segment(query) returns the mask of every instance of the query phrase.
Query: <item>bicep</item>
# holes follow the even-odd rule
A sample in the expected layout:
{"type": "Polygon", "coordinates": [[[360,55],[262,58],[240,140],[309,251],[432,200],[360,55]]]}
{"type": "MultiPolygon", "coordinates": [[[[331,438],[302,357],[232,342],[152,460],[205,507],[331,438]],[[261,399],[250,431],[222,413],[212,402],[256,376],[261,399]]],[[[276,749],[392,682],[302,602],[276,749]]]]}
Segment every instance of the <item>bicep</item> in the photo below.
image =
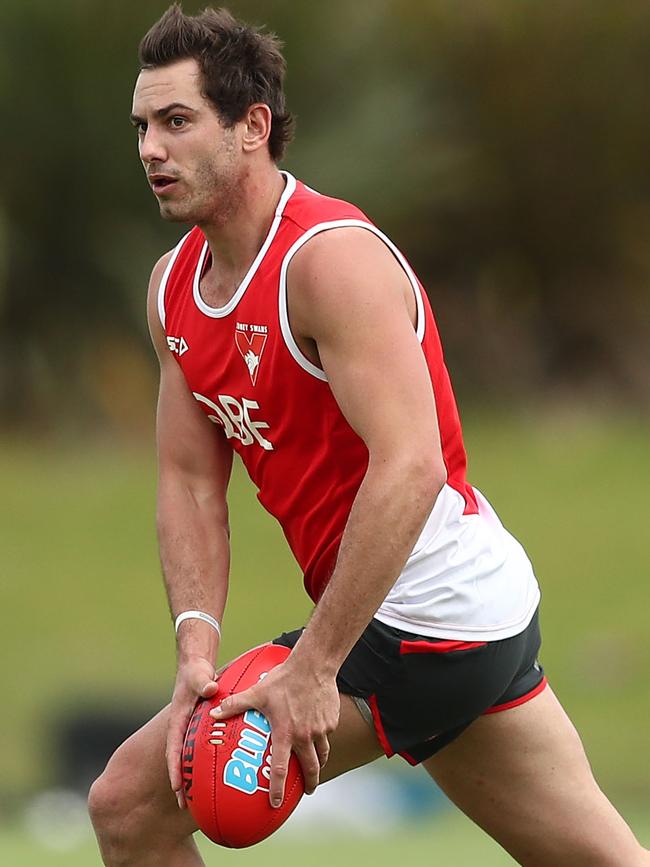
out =
{"type": "Polygon", "coordinates": [[[225,498],[232,462],[232,452],[221,430],[206,417],[188,387],[181,369],[174,358],[161,363],[161,373],[156,422],[159,469],[161,482],[167,473],[181,476],[194,487],[222,491],[225,498]]]}
{"type": "Polygon", "coordinates": [[[434,446],[438,441],[438,431],[433,394],[427,368],[418,342],[406,317],[391,318],[389,306],[385,310],[367,317],[359,335],[342,333],[324,335],[318,343],[321,360],[335,398],[347,420],[369,447],[389,452],[401,444],[414,448],[434,446]]]}
{"type": "Polygon", "coordinates": [[[160,380],[156,423],[159,470],[161,485],[170,480],[177,480],[194,489],[222,493],[225,498],[232,462],[232,452],[220,430],[206,417],[189,389],[182,370],[167,346],[164,332],[158,314],[157,299],[159,282],[168,259],[168,254],[157,263],[153,271],[149,288],[147,309],[149,328],[160,366],[160,380]]]}
{"type": "Polygon", "coordinates": [[[400,449],[425,451],[441,462],[440,444],[433,388],[423,351],[412,323],[405,297],[412,290],[404,271],[381,241],[362,229],[325,233],[317,244],[297,263],[291,296],[300,326],[316,343],[320,359],[334,396],[347,420],[373,453],[389,455],[400,449]]]}

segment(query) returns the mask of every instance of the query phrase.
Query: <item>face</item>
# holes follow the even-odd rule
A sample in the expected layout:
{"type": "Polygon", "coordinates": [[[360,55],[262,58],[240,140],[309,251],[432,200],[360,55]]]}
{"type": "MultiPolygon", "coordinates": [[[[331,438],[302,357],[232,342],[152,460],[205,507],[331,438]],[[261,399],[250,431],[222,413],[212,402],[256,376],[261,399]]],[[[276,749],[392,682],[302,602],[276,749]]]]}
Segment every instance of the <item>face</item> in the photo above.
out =
{"type": "Polygon", "coordinates": [[[243,171],[237,125],[230,130],[223,126],[213,105],[202,95],[200,71],[196,61],[188,59],[163,67],[141,71],[135,86],[131,119],[137,130],[139,154],[150,185],[159,203],[161,216],[166,220],[199,224],[224,222],[235,207],[240,177],[243,171]]]}

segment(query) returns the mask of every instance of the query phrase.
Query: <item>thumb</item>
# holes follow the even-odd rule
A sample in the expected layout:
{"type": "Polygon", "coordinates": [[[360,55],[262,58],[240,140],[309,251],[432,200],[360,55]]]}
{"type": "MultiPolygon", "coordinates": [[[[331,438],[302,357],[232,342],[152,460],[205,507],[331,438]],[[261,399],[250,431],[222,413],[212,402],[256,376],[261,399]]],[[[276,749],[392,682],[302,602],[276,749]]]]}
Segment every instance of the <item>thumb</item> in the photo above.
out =
{"type": "Polygon", "coordinates": [[[203,690],[212,685],[216,685],[216,675],[213,666],[198,665],[193,666],[189,666],[186,671],[187,683],[196,695],[203,695],[203,690]]]}
{"type": "Polygon", "coordinates": [[[202,698],[209,698],[213,696],[217,693],[218,689],[218,684],[214,681],[210,681],[203,686],[200,690],[200,694],[202,698]]]}

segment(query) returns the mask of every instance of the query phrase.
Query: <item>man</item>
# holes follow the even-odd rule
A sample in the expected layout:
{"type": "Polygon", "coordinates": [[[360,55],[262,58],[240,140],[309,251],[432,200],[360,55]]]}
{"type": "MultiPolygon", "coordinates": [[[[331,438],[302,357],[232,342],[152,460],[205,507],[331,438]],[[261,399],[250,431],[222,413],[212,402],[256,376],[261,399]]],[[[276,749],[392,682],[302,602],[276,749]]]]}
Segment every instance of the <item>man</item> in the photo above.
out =
{"type": "Polygon", "coordinates": [[[296,649],[256,687],[224,701],[218,719],[256,706],[274,727],[270,802],[281,804],[290,750],[299,756],[307,791],[341,773],[395,751],[424,767],[459,807],[523,864],[550,867],[635,867],[650,864],[650,857],[598,789],[574,730],[536,663],[538,587],[525,554],[467,478],[460,425],[431,310],[419,282],[397,248],[353,206],[320,195],[276,168],[292,130],[282,91],[284,64],[277,41],[237,22],[223,9],[188,18],[174,5],[142,40],[132,119],[138,133],[140,157],[164,218],[195,226],[153,269],[148,296],[149,324],[162,369],[158,415],[160,549],[168,597],[177,628],[178,667],[172,703],[119,748],[90,792],[90,810],[106,865],[189,867],[203,863],[191,838],[195,826],[183,802],[180,753],[184,731],[197,697],[215,695],[221,618],[226,603],[229,552],[226,494],[233,448],[241,455],[265,505],[280,521],[316,606],[307,628],[275,639],[296,649]]]}

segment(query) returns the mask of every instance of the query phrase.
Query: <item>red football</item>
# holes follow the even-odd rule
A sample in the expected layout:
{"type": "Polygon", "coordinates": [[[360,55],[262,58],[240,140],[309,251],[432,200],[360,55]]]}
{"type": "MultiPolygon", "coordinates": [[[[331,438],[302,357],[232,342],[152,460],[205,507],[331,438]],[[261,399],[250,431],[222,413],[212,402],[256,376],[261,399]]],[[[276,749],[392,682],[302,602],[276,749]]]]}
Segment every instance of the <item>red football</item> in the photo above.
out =
{"type": "Polygon", "coordinates": [[[218,692],[213,698],[199,701],[189,724],[184,743],[182,763],[185,796],[189,808],[201,831],[218,845],[234,848],[243,848],[260,842],[280,827],[294,810],[304,792],[304,783],[299,763],[295,755],[291,754],[283,804],[278,808],[271,808],[269,800],[271,730],[266,717],[258,711],[250,710],[219,723],[208,712],[227,696],[242,691],[258,683],[271,669],[285,660],[291,651],[280,645],[266,644],[246,652],[231,663],[220,675],[218,692]]]}

